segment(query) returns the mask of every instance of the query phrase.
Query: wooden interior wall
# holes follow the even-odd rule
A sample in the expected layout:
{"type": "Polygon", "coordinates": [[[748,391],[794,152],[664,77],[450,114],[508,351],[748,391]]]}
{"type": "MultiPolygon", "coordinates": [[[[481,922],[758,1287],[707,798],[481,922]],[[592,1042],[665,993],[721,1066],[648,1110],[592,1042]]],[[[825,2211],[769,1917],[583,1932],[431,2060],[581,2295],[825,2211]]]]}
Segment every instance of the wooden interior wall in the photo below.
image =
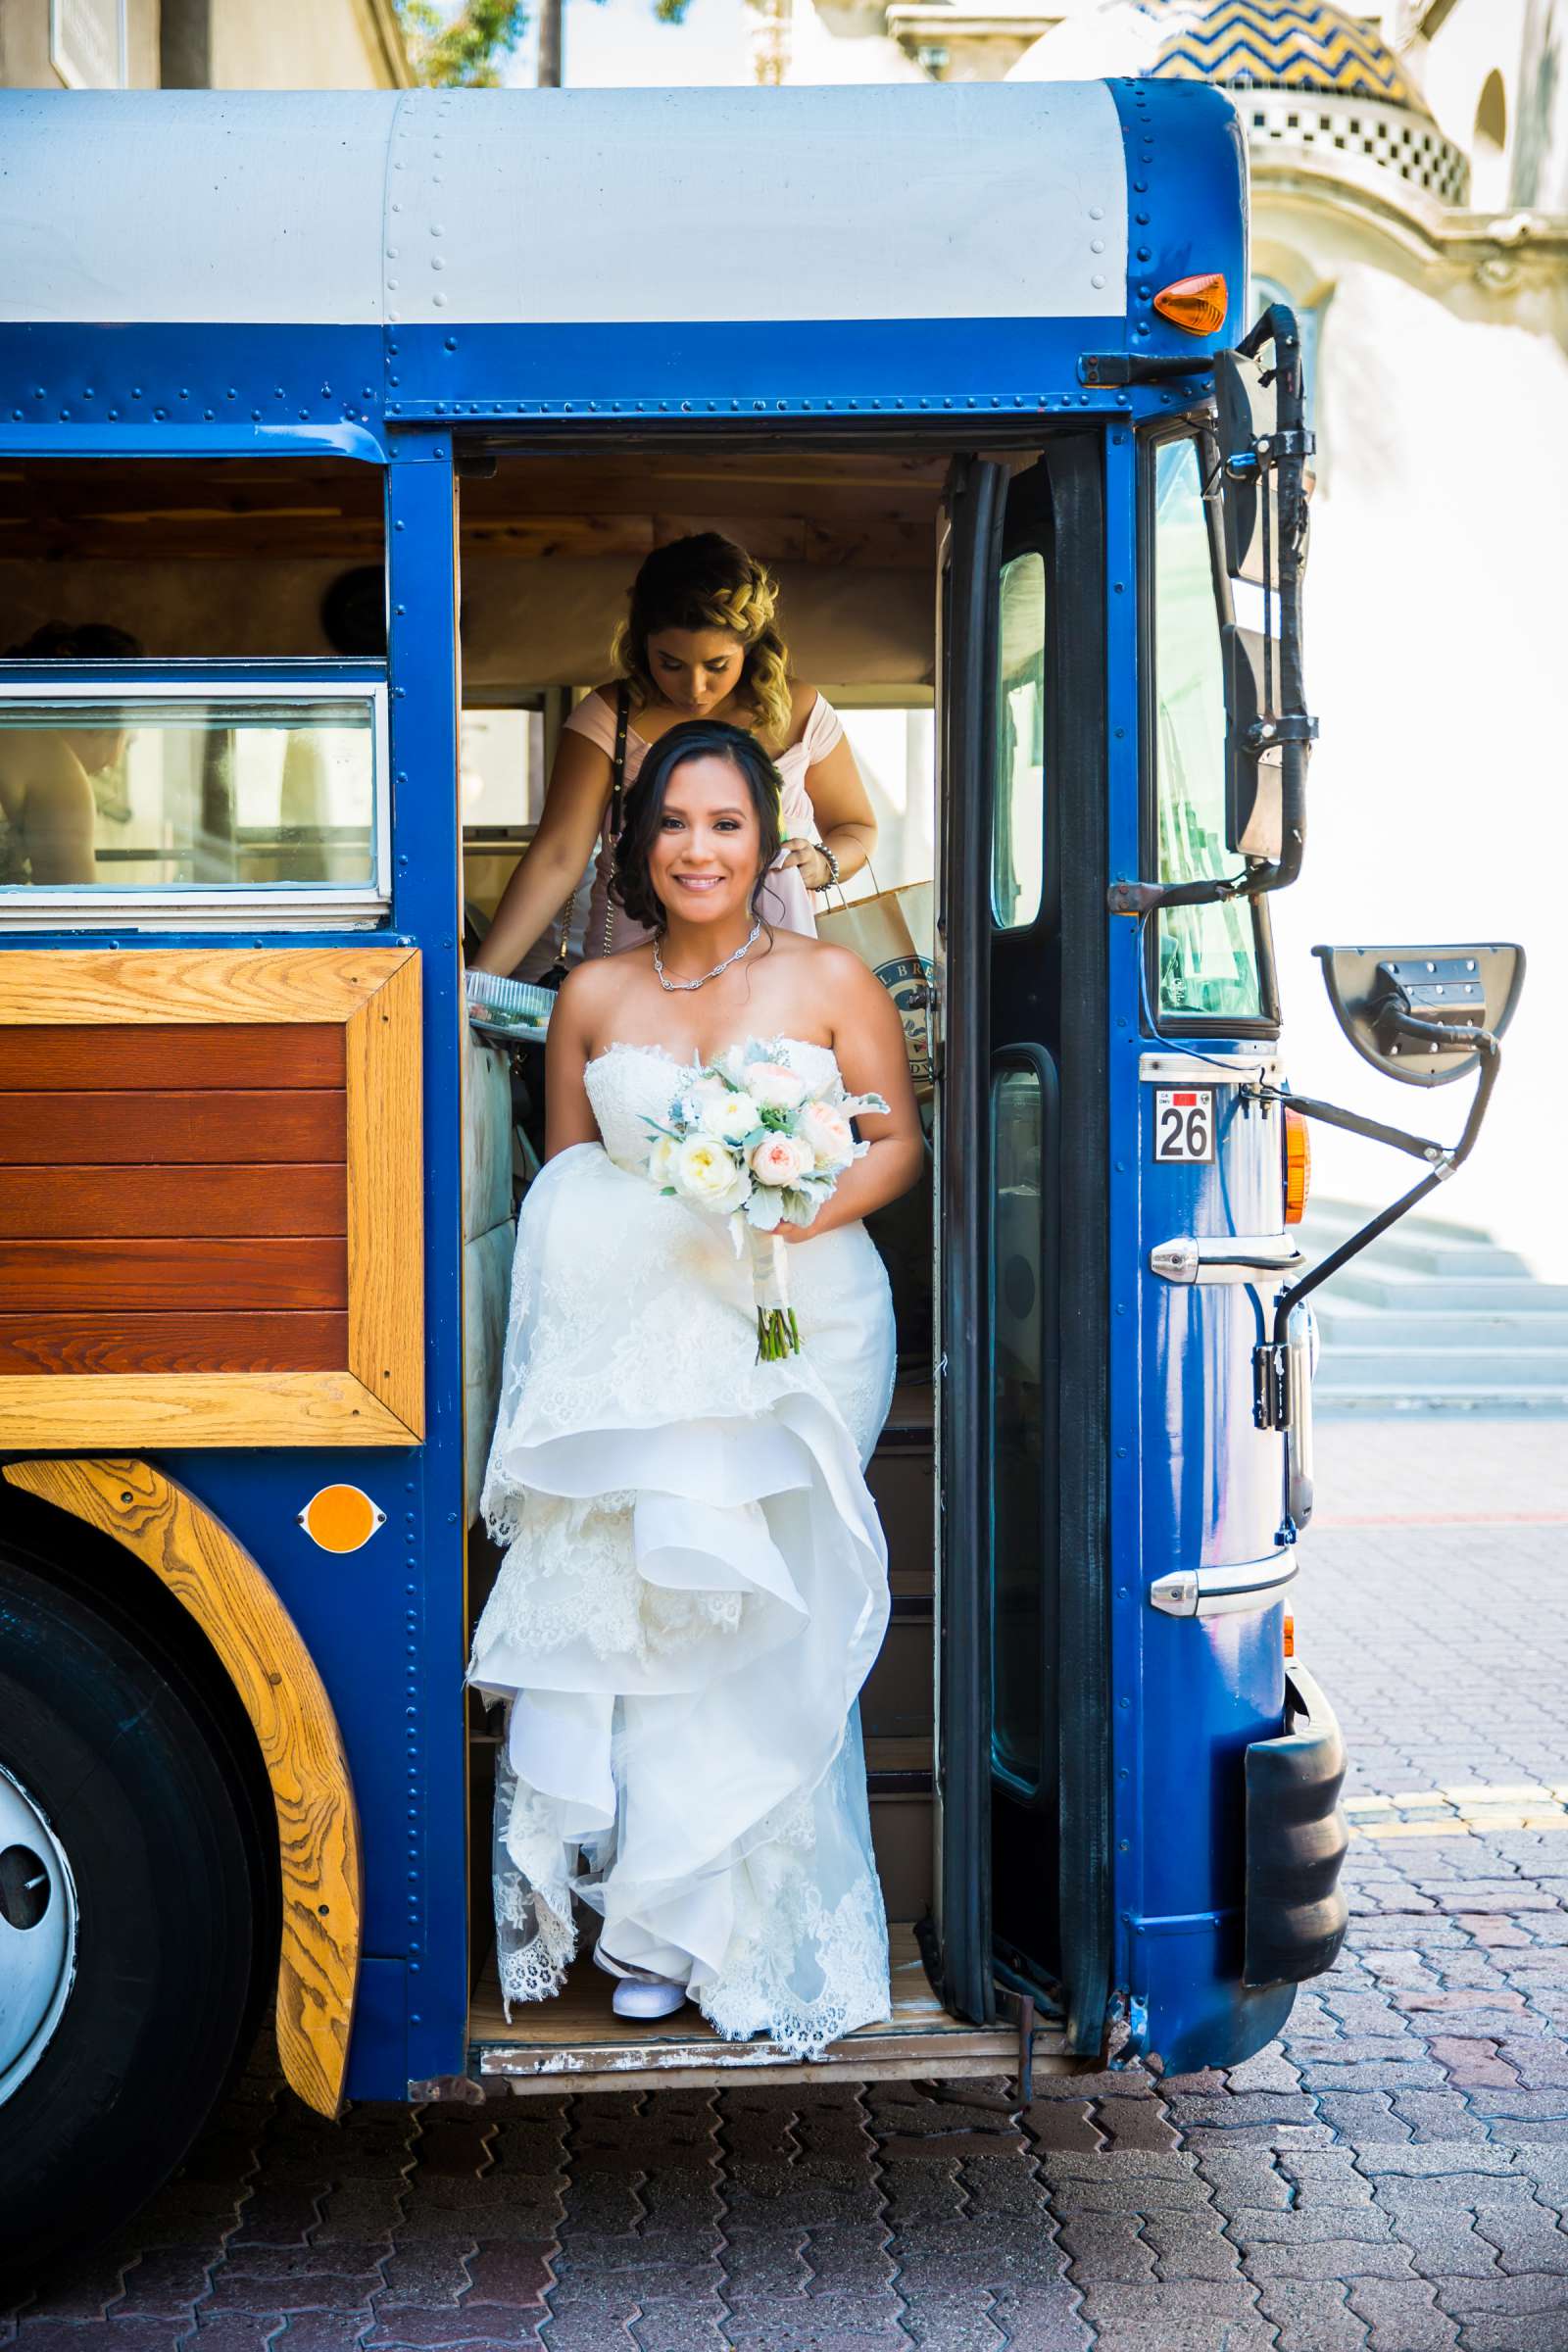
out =
{"type": "Polygon", "coordinates": [[[328,1371],[349,1361],[347,1104],[344,1027],[327,1021],[281,1026],[174,1024],[134,1029],[83,1026],[0,1028],[0,1374],[328,1371]]]}

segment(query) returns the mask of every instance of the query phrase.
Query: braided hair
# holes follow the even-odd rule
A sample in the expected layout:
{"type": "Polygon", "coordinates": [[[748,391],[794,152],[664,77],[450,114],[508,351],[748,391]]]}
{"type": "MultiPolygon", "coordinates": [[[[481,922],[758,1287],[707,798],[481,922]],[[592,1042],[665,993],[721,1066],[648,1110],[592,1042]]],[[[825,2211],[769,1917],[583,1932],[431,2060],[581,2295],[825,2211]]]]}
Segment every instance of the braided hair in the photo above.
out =
{"type": "Polygon", "coordinates": [[[777,589],[766,568],[735,542],[714,531],[686,536],[654,551],[642,564],[631,588],[628,615],[615,634],[611,657],[629,684],[637,707],[660,697],[649,663],[648,639],[667,629],[723,631],[738,638],[744,653],[740,692],[749,701],[761,732],[778,745],[789,740],[791,707],[787,651],[776,624],[777,589]]]}

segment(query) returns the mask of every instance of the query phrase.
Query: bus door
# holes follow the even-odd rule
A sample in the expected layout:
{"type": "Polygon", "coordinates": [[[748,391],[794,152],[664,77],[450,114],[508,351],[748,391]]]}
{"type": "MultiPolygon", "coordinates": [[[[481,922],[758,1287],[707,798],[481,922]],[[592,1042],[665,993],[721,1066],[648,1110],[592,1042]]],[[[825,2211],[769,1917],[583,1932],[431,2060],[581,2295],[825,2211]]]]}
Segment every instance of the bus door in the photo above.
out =
{"type": "Polygon", "coordinates": [[[940,609],[941,747],[945,773],[937,972],[942,1041],[940,1120],[939,1708],[940,1935],[947,2005],[983,2020],[1011,1996],[1061,2015],[1070,2052],[1101,2049],[1109,1984],[1108,1704],[1105,1642],[1105,836],[1102,464],[1098,434],[1067,431],[1020,462],[960,458],[949,478],[940,609]]]}

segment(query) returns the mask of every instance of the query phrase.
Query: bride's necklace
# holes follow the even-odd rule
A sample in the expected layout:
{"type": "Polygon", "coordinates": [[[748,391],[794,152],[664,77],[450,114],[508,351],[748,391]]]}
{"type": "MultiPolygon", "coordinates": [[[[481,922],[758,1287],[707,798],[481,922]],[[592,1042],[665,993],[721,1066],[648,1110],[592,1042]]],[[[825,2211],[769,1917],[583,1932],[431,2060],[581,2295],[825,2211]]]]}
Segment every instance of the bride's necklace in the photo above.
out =
{"type": "Polygon", "coordinates": [[[654,966],[662,988],[668,992],[698,990],[744,956],[760,936],[761,925],[760,920],[755,922],[747,939],[735,950],[708,972],[697,978],[689,979],[670,978],[665,973],[662,963],[660,939],[656,936],[653,953],[654,966]]]}

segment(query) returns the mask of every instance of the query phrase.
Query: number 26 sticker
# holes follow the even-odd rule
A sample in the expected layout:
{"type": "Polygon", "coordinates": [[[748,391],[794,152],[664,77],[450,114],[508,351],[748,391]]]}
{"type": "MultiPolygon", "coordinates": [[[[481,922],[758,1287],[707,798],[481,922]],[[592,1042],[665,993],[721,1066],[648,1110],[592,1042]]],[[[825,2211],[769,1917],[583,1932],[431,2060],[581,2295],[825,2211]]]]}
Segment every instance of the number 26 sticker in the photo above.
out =
{"type": "Polygon", "coordinates": [[[1214,1093],[1211,1088],[1189,1089],[1157,1089],[1154,1096],[1154,1159],[1158,1162],[1212,1162],[1215,1157],[1214,1121],[1214,1093]]]}

